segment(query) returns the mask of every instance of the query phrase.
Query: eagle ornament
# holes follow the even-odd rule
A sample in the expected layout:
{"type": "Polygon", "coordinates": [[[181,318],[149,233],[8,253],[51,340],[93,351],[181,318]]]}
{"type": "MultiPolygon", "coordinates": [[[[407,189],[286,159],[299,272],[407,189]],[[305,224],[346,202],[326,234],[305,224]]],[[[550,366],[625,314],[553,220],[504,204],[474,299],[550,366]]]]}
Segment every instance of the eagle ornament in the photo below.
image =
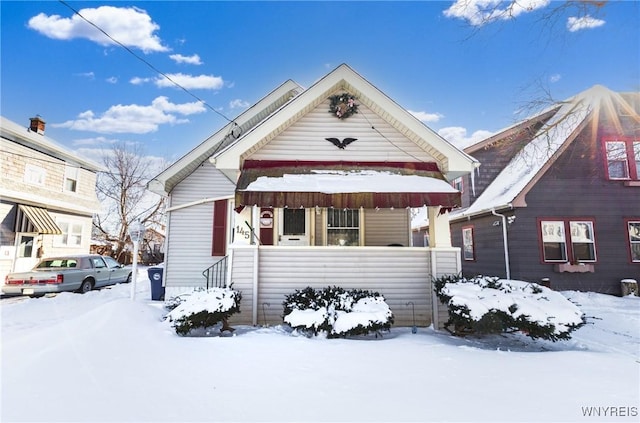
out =
{"type": "Polygon", "coordinates": [[[348,93],[341,94],[329,97],[330,102],[329,113],[331,113],[335,116],[340,119],[345,119],[358,112],[358,104],[355,103],[355,96],[348,93]]]}

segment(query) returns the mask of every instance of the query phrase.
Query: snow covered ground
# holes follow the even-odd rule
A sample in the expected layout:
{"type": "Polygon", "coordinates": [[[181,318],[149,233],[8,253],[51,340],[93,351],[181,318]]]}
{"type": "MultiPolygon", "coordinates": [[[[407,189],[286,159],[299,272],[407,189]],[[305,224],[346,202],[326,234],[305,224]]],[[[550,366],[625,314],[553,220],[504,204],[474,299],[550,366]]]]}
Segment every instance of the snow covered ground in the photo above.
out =
{"type": "Polygon", "coordinates": [[[575,332],[571,341],[558,342],[534,341],[522,336],[459,339],[424,327],[413,335],[410,328],[394,328],[381,339],[309,339],[293,335],[283,326],[263,328],[237,327],[234,337],[179,337],[162,318],[166,312],[160,302],[151,302],[146,271],[141,268],[136,301],[130,299],[130,285],[121,285],[83,295],[64,293],[52,298],[1,301],[1,421],[80,422],[324,421],[328,422],[353,421],[510,421],[640,421],[640,298],[621,298],[593,293],[563,292],[589,316],[589,324],[575,332]]]}

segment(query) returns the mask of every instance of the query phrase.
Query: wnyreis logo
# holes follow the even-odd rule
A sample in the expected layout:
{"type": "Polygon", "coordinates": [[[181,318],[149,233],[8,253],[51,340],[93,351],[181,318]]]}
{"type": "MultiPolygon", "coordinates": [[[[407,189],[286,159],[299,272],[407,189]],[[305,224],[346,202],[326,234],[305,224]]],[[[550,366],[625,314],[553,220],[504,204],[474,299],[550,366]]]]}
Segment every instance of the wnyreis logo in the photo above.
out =
{"type": "Polygon", "coordinates": [[[638,407],[634,406],[583,406],[581,408],[583,417],[634,417],[638,416],[638,407]]]}

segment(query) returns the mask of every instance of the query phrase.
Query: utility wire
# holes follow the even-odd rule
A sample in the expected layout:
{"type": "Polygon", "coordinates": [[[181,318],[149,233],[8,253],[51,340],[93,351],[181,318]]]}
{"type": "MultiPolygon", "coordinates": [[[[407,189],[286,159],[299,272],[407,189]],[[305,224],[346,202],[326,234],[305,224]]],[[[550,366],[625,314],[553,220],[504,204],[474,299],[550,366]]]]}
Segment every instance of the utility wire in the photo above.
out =
{"type": "Polygon", "coordinates": [[[98,30],[112,41],[117,44],[157,73],[161,75],[177,87],[181,89],[186,93],[200,102],[209,109],[229,122],[235,123],[235,122],[211,106],[205,101],[175,81],[170,77],[145,59],[137,54],[131,49],[113,37],[97,25],[85,17],[77,10],[63,0],[57,0],[62,4],[74,12],[78,16],[86,22],[98,30]]]}

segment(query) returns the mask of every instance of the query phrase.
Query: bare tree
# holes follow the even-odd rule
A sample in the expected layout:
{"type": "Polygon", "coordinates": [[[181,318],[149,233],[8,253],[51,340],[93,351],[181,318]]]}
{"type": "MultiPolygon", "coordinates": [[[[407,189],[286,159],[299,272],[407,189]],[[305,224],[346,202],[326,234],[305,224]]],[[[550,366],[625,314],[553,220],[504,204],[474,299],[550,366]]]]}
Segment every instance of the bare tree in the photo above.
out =
{"type": "Polygon", "coordinates": [[[103,152],[103,163],[107,171],[99,174],[97,184],[97,192],[103,208],[103,212],[95,216],[93,223],[98,236],[102,239],[116,244],[116,250],[112,253],[118,261],[126,261],[126,245],[129,239],[129,226],[138,220],[146,226],[159,228],[163,226],[165,203],[164,198],[152,193],[146,189],[146,184],[152,176],[152,162],[144,157],[139,145],[116,144],[110,151],[103,152]]]}

